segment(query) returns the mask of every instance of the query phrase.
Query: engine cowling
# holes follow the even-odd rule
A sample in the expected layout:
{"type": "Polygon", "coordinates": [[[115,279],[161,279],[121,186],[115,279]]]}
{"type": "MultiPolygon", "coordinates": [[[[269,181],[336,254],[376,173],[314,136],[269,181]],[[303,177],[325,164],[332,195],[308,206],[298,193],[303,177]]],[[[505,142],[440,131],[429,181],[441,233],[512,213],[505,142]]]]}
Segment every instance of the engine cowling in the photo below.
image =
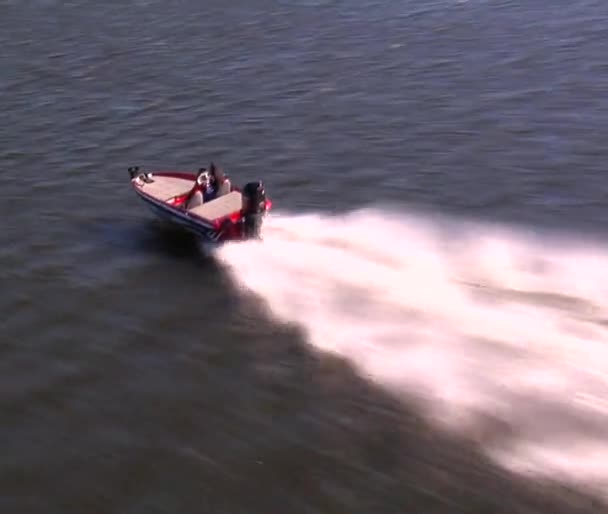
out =
{"type": "Polygon", "coordinates": [[[255,238],[259,238],[263,222],[263,217],[266,211],[266,195],[264,185],[262,181],[254,181],[246,184],[242,190],[244,223],[244,236],[246,239],[255,238]]]}

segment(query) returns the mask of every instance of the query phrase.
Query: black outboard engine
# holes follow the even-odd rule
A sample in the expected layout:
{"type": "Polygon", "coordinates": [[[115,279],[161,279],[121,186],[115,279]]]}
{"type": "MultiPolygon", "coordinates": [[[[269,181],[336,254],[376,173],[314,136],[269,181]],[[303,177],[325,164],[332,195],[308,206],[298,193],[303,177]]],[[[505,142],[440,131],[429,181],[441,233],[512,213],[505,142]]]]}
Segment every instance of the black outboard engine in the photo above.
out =
{"type": "Polygon", "coordinates": [[[260,239],[260,234],[263,221],[263,217],[266,211],[266,195],[264,186],[261,180],[256,182],[250,182],[245,185],[242,191],[244,220],[243,235],[245,239],[256,238],[260,239]]]}

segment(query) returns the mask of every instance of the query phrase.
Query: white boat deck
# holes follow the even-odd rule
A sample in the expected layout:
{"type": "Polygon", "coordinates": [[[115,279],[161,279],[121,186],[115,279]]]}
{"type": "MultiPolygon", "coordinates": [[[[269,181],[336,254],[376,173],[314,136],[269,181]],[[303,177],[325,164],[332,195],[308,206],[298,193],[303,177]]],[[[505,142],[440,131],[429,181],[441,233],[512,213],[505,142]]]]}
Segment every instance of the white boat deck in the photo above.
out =
{"type": "Polygon", "coordinates": [[[153,182],[138,184],[138,187],[144,192],[158,200],[164,202],[176,196],[179,196],[188,193],[194,185],[194,181],[180,178],[159,176],[152,176],[153,182]]]}
{"type": "Polygon", "coordinates": [[[240,192],[236,191],[232,191],[232,192],[208,202],[188,210],[189,212],[208,220],[212,220],[227,216],[236,212],[242,208],[242,197],[240,192]]]}

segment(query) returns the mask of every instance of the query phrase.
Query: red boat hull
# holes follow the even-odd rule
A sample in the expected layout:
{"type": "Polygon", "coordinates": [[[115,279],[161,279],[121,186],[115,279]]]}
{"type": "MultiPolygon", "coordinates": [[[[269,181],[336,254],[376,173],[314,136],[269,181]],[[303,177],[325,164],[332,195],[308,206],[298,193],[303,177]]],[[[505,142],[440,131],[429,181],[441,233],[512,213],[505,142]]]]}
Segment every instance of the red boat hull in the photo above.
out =
{"type": "Polygon", "coordinates": [[[246,212],[247,201],[244,209],[241,197],[246,195],[241,189],[233,186],[229,194],[209,202],[203,206],[188,210],[184,207],[190,192],[196,181],[197,173],[172,171],[152,172],[140,172],[138,168],[129,168],[132,187],[137,194],[157,216],[195,234],[208,242],[217,243],[232,241],[241,241],[259,237],[263,217],[272,208],[272,203],[263,190],[263,202],[255,212],[246,212]],[[255,230],[250,229],[254,224],[255,230]]]}

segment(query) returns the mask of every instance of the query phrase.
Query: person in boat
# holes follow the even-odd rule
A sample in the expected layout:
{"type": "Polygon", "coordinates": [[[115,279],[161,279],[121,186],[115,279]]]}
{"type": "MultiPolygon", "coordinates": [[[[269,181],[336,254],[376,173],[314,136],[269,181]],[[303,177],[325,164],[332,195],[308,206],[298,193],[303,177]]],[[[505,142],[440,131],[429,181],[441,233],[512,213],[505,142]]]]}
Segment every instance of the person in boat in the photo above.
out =
{"type": "Polygon", "coordinates": [[[209,174],[210,176],[210,189],[209,193],[210,199],[216,198],[228,194],[231,190],[231,183],[229,179],[225,174],[222,168],[217,166],[212,162],[210,166],[209,174]]]}
{"type": "Polygon", "coordinates": [[[209,199],[209,191],[211,183],[210,173],[205,168],[201,168],[198,173],[194,185],[184,203],[186,210],[201,205],[209,199]]]}
{"type": "Polygon", "coordinates": [[[190,209],[229,193],[232,190],[230,181],[225,175],[221,167],[217,167],[212,161],[208,172],[205,168],[200,168],[197,176],[196,181],[185,202],[186,209],[190,209]]]}

